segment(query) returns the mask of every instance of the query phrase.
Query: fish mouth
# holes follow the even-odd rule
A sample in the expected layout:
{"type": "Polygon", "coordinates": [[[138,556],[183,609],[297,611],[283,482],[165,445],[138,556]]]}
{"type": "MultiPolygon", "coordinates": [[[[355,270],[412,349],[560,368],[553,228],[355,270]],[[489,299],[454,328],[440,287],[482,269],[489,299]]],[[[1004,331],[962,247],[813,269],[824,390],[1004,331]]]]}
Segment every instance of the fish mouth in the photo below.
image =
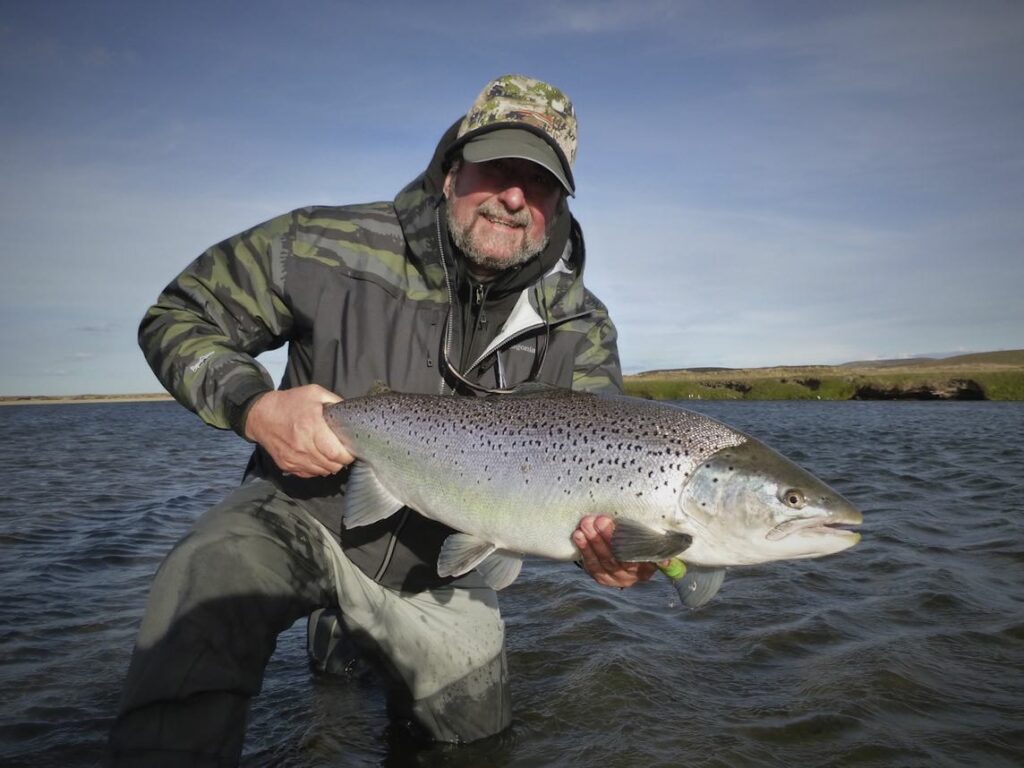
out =
{"type": "Polygon", "coordinates": [[[771,541],[777,541],[798,532],[804,534],[826,536],[835,536],[859,539],[861,534],[844,526],[854,526],[863,523],[863,517],[857,513],[837,518],[833,517],[827,518],[813,517],[794,519],[783,522],[771,529],[765,537],[771,541]]]}

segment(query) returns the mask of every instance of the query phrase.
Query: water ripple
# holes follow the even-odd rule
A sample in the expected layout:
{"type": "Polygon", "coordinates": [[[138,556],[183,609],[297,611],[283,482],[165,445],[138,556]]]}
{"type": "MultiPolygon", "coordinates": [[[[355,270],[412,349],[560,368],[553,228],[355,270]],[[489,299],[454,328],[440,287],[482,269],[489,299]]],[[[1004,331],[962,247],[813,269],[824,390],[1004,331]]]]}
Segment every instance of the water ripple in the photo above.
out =
{"type": "MultiPolygon", "coordinates": [[[[302,623],[282,635],[253,710],[244,765],[526,766],[657,765],[723,766],[1019,766],[1024,760],[1024,470],[1024,444],[1005,439],[1024,423],[1024,405],[982,403],[701,403],[689,406],[750,432],[809,467],[865,511],[864,538],[856,548],[832,557],[731,570],[718,597],[698,612],[681,611],[672,588],[662,579],[624,592],[597,587],[573,565],[529,560],[520,579],[501,594],[515,711],[512,729],[498,737],[462,747],[414,745],[387,717],[383,687],[367,667],[341,678],[313,677],[306,666],[302,623]]],[[[249,448],[234,435],[205,428],[173,403],[0,408],[1,518],[0,685],[14,705],[0,714],[0,761],[5,765],[101,764],[103,744],[150,582],[164,553],[204,510],[238,482],[249,448]],[[62,434],[63,440],[40,451],[38,434],[62,434]]]]}

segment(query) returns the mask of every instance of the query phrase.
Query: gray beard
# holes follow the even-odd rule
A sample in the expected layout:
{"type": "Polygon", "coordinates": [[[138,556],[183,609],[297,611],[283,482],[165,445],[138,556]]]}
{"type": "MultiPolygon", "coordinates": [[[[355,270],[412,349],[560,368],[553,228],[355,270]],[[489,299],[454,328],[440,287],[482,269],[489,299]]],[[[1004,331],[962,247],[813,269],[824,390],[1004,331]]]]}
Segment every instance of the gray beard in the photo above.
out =
{"type": "Polygon", "coordinates": [[[540,244],[535,247],[525,237],[521,246],[512,254],[504,258],[497,258],[490,255],[481,253],[474,243],[475,239],[471,231],[472,223],[463,229],[453,216],[450,206],[446,206],[446,216],[449,233],[454,244],[464,255],[471,265],[490,272],[497,272],[521,266],[542,252],[550,241],[546,233],[540,244]]]}

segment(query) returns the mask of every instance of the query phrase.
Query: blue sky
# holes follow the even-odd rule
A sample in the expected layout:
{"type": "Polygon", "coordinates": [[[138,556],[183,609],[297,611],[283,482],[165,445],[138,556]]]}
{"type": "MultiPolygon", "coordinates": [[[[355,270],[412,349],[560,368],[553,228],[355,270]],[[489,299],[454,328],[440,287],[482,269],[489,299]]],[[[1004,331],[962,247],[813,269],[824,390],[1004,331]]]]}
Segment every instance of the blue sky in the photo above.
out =
{"type": "MultiPolygon", "coordinates": [[[[674,367],[827,363],[928,353],[1023,348],[1024,338],[1024,4],[1007,0],[899,2],[518,2],[330,2],[323,0],[169,3],[0,0],[0,217],[3,278],[0,289],[0,395],[148,392],[160,390],[135,344],[137,321],[165,284],[204,248],[261,220],[302,205],[386,200],[424,167],[440,134],[472,101],[487,79],[509,71],[547,79],[570,94],[581,120],[575,212],[587,236],[589,285],[612,309],[626,371],[674,367]]],[[[284,360],[280,350],[260,358],[276,375],[284,360]]]]}

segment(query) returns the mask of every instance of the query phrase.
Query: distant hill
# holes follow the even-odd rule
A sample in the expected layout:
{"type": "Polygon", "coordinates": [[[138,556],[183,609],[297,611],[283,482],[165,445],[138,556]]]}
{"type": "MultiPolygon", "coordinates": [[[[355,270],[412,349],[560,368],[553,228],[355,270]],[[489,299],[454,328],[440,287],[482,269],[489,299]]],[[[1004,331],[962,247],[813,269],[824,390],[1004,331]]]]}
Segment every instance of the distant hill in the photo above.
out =
{"type": "Polygon", "coordinates": [[[961,365],[1006,365],[1017,366],[1024,365],[1024,350],[1005,350],[1000,351],[973,353],[937,358],[930,357],[856,361],[845,363],[836,367],[857,368],[926,367],[938,366],[943,367],[961,365]]]}
{"type": "Polygon", "coordinates": [[[696,368],[650,371],[625,377],[626,393],[654,399],[815,399],[819,400],[882,399],[1024,400],[1024,349],[965,354],[940,358],[912,358],[888,360],[855,361],[836,366],[814,365],[793,365],[743,369],[719,368],[696,368]]]}
{"type": "Polygon", "coordinates": [[[1024,366],[1024,349],[961,354],[947,357],[923,357],[852,361],[835,365],[806,365],[797,363],[757,368],[699,367],[668,369],[658,369],[640,372],[629,377],[646,377],[669,376],[676,374],[699,374],[733,372],[737,373],[789,369],[809,370],[834,368],[839,369],[904,368],[945,368],[965,365],[1024,366]]]}

